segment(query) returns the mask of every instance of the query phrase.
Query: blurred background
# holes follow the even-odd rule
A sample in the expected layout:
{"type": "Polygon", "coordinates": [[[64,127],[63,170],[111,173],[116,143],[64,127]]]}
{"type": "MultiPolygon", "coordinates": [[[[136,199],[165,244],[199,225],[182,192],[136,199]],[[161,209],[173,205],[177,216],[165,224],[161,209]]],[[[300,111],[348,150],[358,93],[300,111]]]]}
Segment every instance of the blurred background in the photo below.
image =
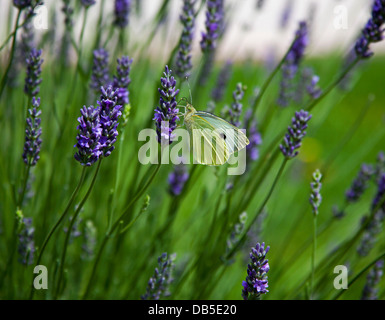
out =
{"type": "MultiPolygon", "coordinates": [[[[306,0],[226,0],[226,6],[230,9],[231,15],[227,22],[228,28],[218,50],[217,59],[229,59],[236,60],[250,58],[264,60],[273,55],[279,56],[284,53],[291,41],[300,20],[308,20],[311,25],[311,31],[312,41],[307,51],[308,55],[318,56],[335,51],[347,50],[369,17],[372,0],[326,0],[322,1],[306,0]]],[[[179,40],[181,25],[178,19],[182,5],[182,0],[169,0],[167,24],[158,28],[166,28],[161,32],[157,33],[147,53],[150,57],[161,58],[167,55],[173,44],[179,40]]],[[[154,19],[163,1],[159,0],[137,0],[132,3],[137,14],[131,14],[129,31],[131,44],[140,39],[147,38],[151,32],[154,19]]],[[[53,32],[58,36],[62,31],[64,18],[61,11],[62,1],[44,0],[45,5],[48,9],[47,24],[48,29],[37,31],[41,35],[48,31],[53,32]]],[[[0,20],[5,22],[10,15],[16,15],[16,11],[12,9],[12,0],[1,0],[0,20]]],[[[96,26],[101,0],[89,9],[89,24],[96,26]]],[[[204,30],[204,8],[200,11],[196,24],[196,34],[204,30]]],[[[112,19],[114,1],[105,1],[106,13],[111,15],[107,19],[112,19]]],[[[194,38],[193,53],[199,52],[200,35],[194,38]]],[[[92,38],[95,28],[88,28],[85,32],[85,39],[92,38]]],[[[4,23],[2,23],[0,35],[3,39],[8,33],[4,23]]],[[[385,50],[385,43],[373,45],[376,51],[385,50]]],[[[75,21],[74,29],[80,34],[81,21],[75,21]]]]}

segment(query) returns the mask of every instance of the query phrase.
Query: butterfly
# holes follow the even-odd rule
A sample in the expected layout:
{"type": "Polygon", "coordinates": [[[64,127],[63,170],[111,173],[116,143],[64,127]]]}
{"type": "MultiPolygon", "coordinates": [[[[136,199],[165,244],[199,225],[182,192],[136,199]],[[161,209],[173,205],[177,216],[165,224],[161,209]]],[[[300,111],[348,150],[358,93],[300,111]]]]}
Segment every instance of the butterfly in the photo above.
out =
{"type": "Polygon", "coordinates": [[[198,111],[188,102],[185,107],[184,119],[184,123],[192,140],[194,159],[198,164],[211,165],[217,166],[226,163],[230,156],[234,153],[246,147],[249,143],[247,136],[238,128],[219,117],[207,112],[202,111],[198,111]]]}

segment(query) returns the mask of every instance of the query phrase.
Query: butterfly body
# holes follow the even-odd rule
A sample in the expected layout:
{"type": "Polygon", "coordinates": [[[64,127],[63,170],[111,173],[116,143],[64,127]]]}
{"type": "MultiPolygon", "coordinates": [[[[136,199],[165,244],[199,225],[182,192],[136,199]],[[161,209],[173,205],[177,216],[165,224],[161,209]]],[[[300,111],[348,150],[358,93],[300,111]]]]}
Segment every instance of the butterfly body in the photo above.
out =
{"type": "Polygon", "coordinates": [[[230,155],[246,147],[249,143],[247,136],[238,128],[224,120],[210,113],[202,111],[197,111],[191,104],[187,103],[184,118],[184,123],[192,139],[193,151],[196,162],[206,165],[223,165],[229,159],[230,155]]]}

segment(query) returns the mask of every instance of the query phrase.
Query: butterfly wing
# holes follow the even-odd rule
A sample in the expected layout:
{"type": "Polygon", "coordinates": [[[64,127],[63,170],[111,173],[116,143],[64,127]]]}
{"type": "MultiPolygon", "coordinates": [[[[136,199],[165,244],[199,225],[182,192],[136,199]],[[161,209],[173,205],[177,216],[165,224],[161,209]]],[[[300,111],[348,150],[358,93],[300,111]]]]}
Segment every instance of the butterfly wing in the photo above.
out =
{"type": "Polygon", "coordinates": [[[248,145],[249,141],[246,135],[238,128],[224,120],[212,114],[205,112],[200,111],[196,112],[196,116],[198,116],[202,118],[210,124],[224,139],[226,143],[226,146],[229,151],[230,155],[242,149],[248,145]]]}
{"type": "Polygon", "coordinates": [[[218,129],[212,125],[206,118],[197,112],[185,119],[186,128],[187,128],[193,141],[192,141],[194,157],[195,161],[201,164],[208,165],[223,165],[228,159],[230,155],[229,149],[227,148],[227,144],[223,136],[218,129]]]}

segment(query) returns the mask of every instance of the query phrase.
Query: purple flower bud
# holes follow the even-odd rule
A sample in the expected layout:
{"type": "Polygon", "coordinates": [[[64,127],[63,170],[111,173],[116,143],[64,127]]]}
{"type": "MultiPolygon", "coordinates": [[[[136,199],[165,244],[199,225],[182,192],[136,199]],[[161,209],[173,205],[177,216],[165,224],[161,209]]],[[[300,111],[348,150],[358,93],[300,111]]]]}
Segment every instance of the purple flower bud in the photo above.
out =
{"type": "Polygon", "coordinates": [[[102,132],[102,128],[100,122],[99,107],[96,108],[92,106],[88,107],[84,106],[80,111],[82,116],[78,118],[79,124],[77,128],[79,132],[77,136],[77,143],[74,147],[78,147],[78,151],[74,156],[76,160],[80,162],[83,165],[90,166],[97,161],[102,154],[101,148],[99,142],[102,132]]]}
{"type": "Polygon", "coordinates": [[[114,90],[117,90],[116,94],[117,96],[117,104],[122,106],[129,103],[129,92],[128,87],[131,82],[131,80],[129,76],[130,72],[131,65],[133,60],[126,56],[122,56],[122,58],[117,60],[117,76],[114,76],[112,85],[114,90]]]}
{"type": "Polygon", "coordinates": [[[35,230],[32,224],[32,218],[23,218],[22,221],[21,230],[18,235],[19,241],[18,251],[20,255],[20,260],[19,258],[20,263],[26,265],[30,265],[33,263],[34,253],[35,252],[34,235],[35,230]]]}
{"type": "Polygon", "coordinates": [[[246,155],[248,160],[254,161],[258,159],[259,157],[259,147],[262,143],[262,137],[260,133],[257,128],[257,121],[251,117],[253,113],[252,110],[248,110],[248,111],[245,115],[244,122],[244,126],[247,130],[247,134],[250,142],[246,147],[246,155]]]}
{"type": "Polygon", "coordinates": [[[248,264],[247,275],[246,280],[241,284],[243,285],[242,296],[244,300],[252,300],[260,298],[261,294],[267,294],[268,280],[267,273],[270,269],[266,255],[270,249],[269,245],[265,250],[265,243],[257,243],[255,247],[251,249],[250,255],[251,263],[248,264]]]}
{"type": "Polygon", "coordinates": [[[369,47],[371,43],[379,42],[383,40],[383,33],[384,31],[382,27],[385,21],[385,0],[374,0],[372,8],[371,17],[366,24],[362,32],[361,36],[356,42],[355,46],[355,50],[357,57],[363,59],[371,57],[374,53],[370,51],[369,47]]]}
{"type": "Polygon", "coordinates": [[[309,200],[312,207],[313,213],[314,215],[318,215],[318,209],[322,201],[322,197],[320,192],[322,186],[321,181],[322,175],[318,169],[313,173],[313,180],[310,185],[311,187],[311,192],[309,200]]]}
{"type": "Polygon", "coordinates": [[[237,127],[241,126],[240,125],[240,118],[242,111],[243,105],[241,102],[244,96],[244,88],[241,82],[236,85],[236,89],[233,92],[233,101],[230,108],[227,109],[228,116],[229,120],[230,123],[237,127]]]}
{"type": "Polygon", "coordinates": [[[39,109],[40,103],[40,98],[32,97],[32,105],[33,107],[28,110],[30,116],[26,119],[26,123],[24,151],[22,156],[25,164],[32,166],[35,166],[40,157],[39,155],[42,141],[40,137],[42,132],[41,125],[41,118],[40,120],[41,110],[39,109]]]}
{"type": "Polygon", "coordinates": [[[285,135],[283,143],[279,146],[284,156],[289,159],[294,157],[298,155],[298,151],[296,149],[300,148],[302,141],[306,134],[307,124],[309,120],[313,117],[307,112],[302,109],[300,112],[296,112],[294,117],[292,119],[292,126],[288,126],[288,133],[285,135]]]}
{"type": "Polygon", "coordinates": [[[33,97],[38,94],[40,90],[39,86],[42,81],[41,76],[41,64],[45,60],[41,59],[42,49],[38,50],[34,47],[29,54],[28,58],[26,59],[27,67],[27,75],[25,81],[24,91],[28,96],[33,97]]]}
{"type": "Polygon", "coordinates": [[[367,276],[367,281],[364,287],[362,294],[361,300],[377,300],[378,298],[378,294],[379,290],[378,286],[380,282],[383,275],[384,264],[384,260],[378,260],[370,270],[367,276]]]}
{"type": "Polygon", "coordinates": [[[162,137],[167,140],[171,145],[172,132],[176,129],[179,118],[177,115],[178,111],[176,97],[180,90],[175,88],[176,84],[176,80],[172,75],[172,71],[166,66],[165,68],[164,77],[161,78],[161,88],[157,88],[160,94],[160,98],[159,105],[155,110],[154,116],[153,120],[155,120],[156,129],[158,136],[158,142],[161,143],[162,137]],[[162,125],[162,122],[168,122],[168,128],[164,128],[162,125]]]}
{"type": "Polygon", "coordinates": [[[174,170],[170,173],[168,178],[169,186],[169,190],[172,195],[177,196],[181,194],[184,186],[189,177],[188,170],[187,172],[187,168],[184,164],[181,164],[174,166],[174,170]]]}
{"type": "Polygon", "coordinates": [[[211,96],[215,102],[218,102],[222,100],[226,87],[231,76],[232,68],[232,63],[231,61],[227,61],[220,71],[218,75],[217,81],[215,86],[211,93],[211,96]]]}
{"type": "Polygon", "coordinates": [[[112,86],[109,86],[106,91],[102,86],[101,89],[102,94],[100,100],[98,103],[99,105],[100,123],[102,131],[99,143],[104,157],[109,156],[114,149],[114,143],[116,142],[118,134],[117,128],[118,124],[118,120],[122,114],[121,110],[122,106],[117,104],[117,94],[118,90],[113,90],[112,86]]]}
{"type": "Polygon", "coordinates": [[[188,72],[192,69],[191,57],[191,53],[190,55],[194,33],[195,17],[196,13],[194,7],[196,0],[184,0],[183,10],[180,16],[180,20],[183,25],[183,29],[182,34],[180,40],[179,49],[176,60],[176,68],[175,72],[180,78],[189,76],[188,72]]]}
{"type": "Polygon", "coordinates": [[[278,100],[277,101],[278,105],[284,107],[288,106],[292,97],[293,92],[293,80],[298,70],[299,65],[304,55],[305,50],[308,44],[308,33],[307,26],[306,22],[300,22],[298,30],[296,32],[296,36],[292,45],[291,49],[288,53],[282,66],[282,78],[280,91],[278,100]]]}
{"type": "Polygon", "coordinates": [[[359,172],[357,176],[353,181],[351,187],[345,192],[346,200],[350,203],[352,203],[357,201],[368,187],[369,186],[369,182],[372,177],[374,172],[372,166],[366,164],[362,164],[362,165],[359,172]]]}
{"type": "Polygon", "coordinates": [[[224,10],[224,0],[208,0],[207,3],[206,20],[205,24],[206,32],[202,32],[202,38],[200,44],[203,52],[209,52],[215,49],[217,44],[217,40],[223,30],[224,10]]]}
{"type": "MultiPolygon", "coordinates": [[[[357,251],[361,256],[366,256],[374,246],[377,240],[377,236],[381,233],[385,216],[385,203],[384,199],[385,195],[385,175],[384,173],[378,182],[378,188],[377,193],[372,202],[371,210],[374,211],[372,219],[368,223],[365,228],[361,241],[360,245],[358,246],[357,251]]],[[[365,220],[363,218],[363,223],[365,220]]]]}
{"type": "Polygon", "coordinates": [[[119,26],[117,27],[123,28],[127,26],[129,22],[129,17],[131,4],[131,0],[115,0],[114,12],[115,16],[114,25],[119,26]]]}
{"type": "Polygon", "coordinates": [[[86,8],[87,8],[95,4],[96,2],[96,0],[81,0],[81,4],[86,8]]]}
{"type": "Polygon", "coordinates": [[[174,268],[174,264],[175,254],[168,257],[167,253],[163,253],[158,259],[158,268],[155,268],[154,274],[148,282],[146,293],[142,296],[142,300],[159,300],[163,296],[165,297],[170,295],[168,288],[173,280],[172,276],[172,272],[174,268]]]}
{"type": "Polygon", "coordinates": [[[32,2],[32,0],[13,0],[13,2],[14,6],[20,9],[23,9],[27,7],[31,6],[32,2]]]}
{"type": "Polygon", "coordinates": [[[103,86],[107,86],[110,82],[108,62],[109,62],[109,54],[105,49],[101,48],[93,51],[93,65],[92,70],[90,87],[93,89],[96,94],[100,94],[100,88],[103,86]]]}

